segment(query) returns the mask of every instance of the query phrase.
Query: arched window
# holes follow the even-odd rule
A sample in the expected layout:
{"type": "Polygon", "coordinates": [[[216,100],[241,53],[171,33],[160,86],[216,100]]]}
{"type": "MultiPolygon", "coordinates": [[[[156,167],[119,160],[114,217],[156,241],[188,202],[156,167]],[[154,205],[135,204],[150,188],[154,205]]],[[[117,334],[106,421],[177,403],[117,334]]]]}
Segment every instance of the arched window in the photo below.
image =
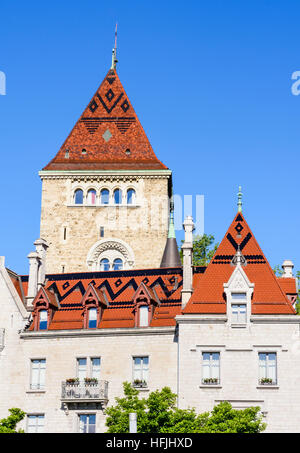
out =
{"type": "Polygon", "coordinates": [[[103,271],[108,271],[110,268],[110,264],[108,259],[107,258],[103,258],[102,260],[101,258],[100,265],[100,270],[103,271]]]}
{"type": "Polygon", "coordinates": [[[122,259],[118,258],[113,261],[113,270],[122,270],[123,268],[123,263],[122,259]]]}
{"type": "Polygon", "coordinates": [[[114,203],[117,204],[122,204],[122,191],[120,189],[116,189],[114,192],[114,203]]]}
{"type": "Polygon", "coordinates": [[[74,194],[74,203],[77,204],[83,204],[83,191],[81,189],[77,189],[74,194]]]}
{"type": "Polygon", "coordinates": [[[87,194],[87,202],[88,204],[92,204],[92,205],[96,204],[96,190],[94,189],[90,189],[87,194]]]}
{"type": "Polygon", "coordinates": [[[88,328],[96,328],[97,326],[97,309],[95,308],[90,308],[88,311],[88,328]]]}
{"type": "Polygon", "coordinates": [[[139,308],[139,327],[144,327],[148,326],[149,322],[149,318],[148,313],[149,313],[148,306],[147,306],[144,305],[139,308]]]}
{"type": "Polygon", "coordinates": [[[47,310],[40,310],[39,313],[39,330],[47,330],[48,319],[48,315],[47,310]]]}
{"type": "Polygon", "coordinates": [[[103,189],[101,190],[100,201],[102,205],[106,205],[109,204],[109,190],[107,189],[103,189]]]}
{"type": "Polygon", "coordinates": [[[127,192],[127,204],[135,204],[136,198],[136,194],[134,189],[128,189],[127,192]]]}

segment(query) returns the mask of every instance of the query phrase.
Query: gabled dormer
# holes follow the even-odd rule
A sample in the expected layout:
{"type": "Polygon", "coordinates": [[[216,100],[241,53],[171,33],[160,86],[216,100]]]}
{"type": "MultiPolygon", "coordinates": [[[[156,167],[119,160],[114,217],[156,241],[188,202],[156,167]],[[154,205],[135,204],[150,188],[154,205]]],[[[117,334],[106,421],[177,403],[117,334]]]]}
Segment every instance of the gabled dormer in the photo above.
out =
{"type": "Polygon", "coordinates": [[[224,283],[224,292],[226,296],[226,308],[228,323],[231,327],[246,327],[249,323],[251,312],[251,301],[254,288],[254,284],[250,282],[243,268],[247,263],[239,248],[232,261],[232,265],[235,267],[227,283],[224,283]]]}
{"type": "Polygon", "coordinates": [[[160,305],[160,301],[154,289],[150,288],[142,282],[137,289],[134,295],[133,299],[134,307],[133,311],[135,319],[135,327],[146,327],[150,326],[153,317],[154,311],[156,306],[160,305]]]}
{"type": "Polygon", "coordinates": [[[103,315],[103,311],[107,306],[107,302],[104,295],[102,291],[96,288],[90,283],[82,299],[83,311],[83,329],[89,329],[98,328],[103,315]]]}
{"type": "Polygon", "coordinates": [[[54,313],[59,307],[59,303],[55,294],[55,293],[43,287],[41,287],[33,301],[33,330],[47,330],[52,320],[54,313]]]}

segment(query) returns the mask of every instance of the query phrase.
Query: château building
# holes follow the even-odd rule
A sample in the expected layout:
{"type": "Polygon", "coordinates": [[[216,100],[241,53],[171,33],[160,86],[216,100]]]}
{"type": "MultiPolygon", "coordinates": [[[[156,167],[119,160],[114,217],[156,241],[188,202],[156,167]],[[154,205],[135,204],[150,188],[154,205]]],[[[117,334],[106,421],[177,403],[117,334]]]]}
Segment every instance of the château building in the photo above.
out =
{"type": "Polygon", "coordinates": [[[276,277],[249,227],[239,204],[238,211],[207,268],[192,266],[194,220],[188,216],[184,221],[185,239],[182,247],[183,259],[181,263],[176,242],[170,198],[172,194],[172,172],[156,156],[116,72],[115,56],[105,78],[55,157],[39,172],[42,183],[41,230],[33,252],[29,254],[29,274],[19,275],[5,267],[4,256],[0,261],[0,393],[1,397],[0,418],[7,417],[9,407],[19,407],[28,414],[20,426],[27,432],[105,432],[105,408],[115,403],[115,398],[122,395],[124,381],[131,381],[142,396],[168,385],[177,395],[179,408],[195,407],[198,412],[208,411],[221,401],[228,400],[235,409],[259,405],[269,432],[300,432],[298,380],[300,376],[299,346],[300,342],[300,318],[296,313],[297,285],[291,260],[283,262],[283,277],[276,277]]]}

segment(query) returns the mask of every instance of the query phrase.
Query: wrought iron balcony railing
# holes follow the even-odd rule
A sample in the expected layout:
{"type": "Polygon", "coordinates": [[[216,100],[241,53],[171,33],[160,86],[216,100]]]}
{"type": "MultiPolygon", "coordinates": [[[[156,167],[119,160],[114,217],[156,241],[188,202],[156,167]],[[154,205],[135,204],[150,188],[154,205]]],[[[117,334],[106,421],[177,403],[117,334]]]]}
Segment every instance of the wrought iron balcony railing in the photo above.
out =
{"type": "Polygon", "coordinates": [[[88,383],[82,382],[74,383],[62,382],[62,393],[61,400],[64,402],[107,402],[108,398],[108,381],[102,381],[88,383]]]}

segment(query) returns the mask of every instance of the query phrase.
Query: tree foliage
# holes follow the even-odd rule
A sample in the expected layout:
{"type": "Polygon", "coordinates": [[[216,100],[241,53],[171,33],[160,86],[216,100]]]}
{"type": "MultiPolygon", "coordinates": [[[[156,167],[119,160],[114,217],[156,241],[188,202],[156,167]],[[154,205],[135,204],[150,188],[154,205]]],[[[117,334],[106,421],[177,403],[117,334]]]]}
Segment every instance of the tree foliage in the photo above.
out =
{"type": "Polygon", "coordinates": [[[176,396],[169,387],[164,387],[161,391],[157,390],[150,393],[147,399],[138,399],[138,390],[132,387],[130,383],[126,382],[123,385],[125,397],[116,399],[117,404],[106,409],[107,418],[106,423],[109,433],[129,433],[129,412],[137,412],[137,432],[142,433],[258,433],[264,430],[266,426],[258,414],[260,409],[259,407],[253,407],[242,410],[236,410],[227,402],[222,402],[213,409],[211,413],[207,412],[197,415],[194,409],[178,409],[176,406],[176,396]]]}
{"type": "Polygon", "coordinates": [[[17,408],[11,408],[10,410],[9,408],[10,415],[6,418],[1,419],[0,422],[0,433],[23,433],[24,431],[19,429],[17,432],[16,427],[16,425],[22,420],[23,420],[26,414],[21,409],[17,408]]]}
{"type": "MultiPolygon", "coordinates": [[[[213,235],[202,234],[202,236],[198,235],[194,236],[193,241],[193,266],[207,266],[212,258],[219,244],[218,243],[214,244],[215,239],[213,235]]],[[[183,257],[183,253],[181,248],[180,253],[181,261],[183,257]]],[[[181,242],[184,243],[183,239],[181,242]]]]}

